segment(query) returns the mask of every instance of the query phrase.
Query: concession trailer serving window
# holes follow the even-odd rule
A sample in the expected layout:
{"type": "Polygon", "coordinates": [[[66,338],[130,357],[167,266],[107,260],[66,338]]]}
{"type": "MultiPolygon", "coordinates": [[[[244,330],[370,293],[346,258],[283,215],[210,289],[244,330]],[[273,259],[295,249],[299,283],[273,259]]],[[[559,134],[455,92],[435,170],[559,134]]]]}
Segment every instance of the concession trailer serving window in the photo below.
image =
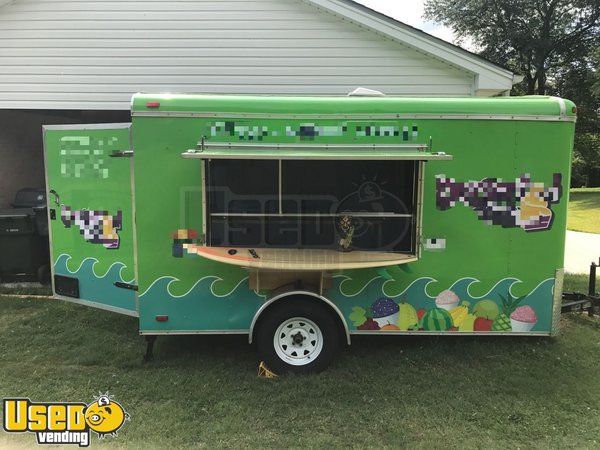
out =
{"type": "Polygon", "coordinates": [[[183,157],[203,159],[205,244],[197,252],[208,258],[239,265],[267,269],[328,270],[344,268],[375,267],[409,262],[417,259],[420,235],[421,183],[425,161],[432,159],[450,159],[449,155],[428,152],[425,145],[369,146],[296,145],[206,144],[202,142],[198,149],[185,152],[183,157]]]}

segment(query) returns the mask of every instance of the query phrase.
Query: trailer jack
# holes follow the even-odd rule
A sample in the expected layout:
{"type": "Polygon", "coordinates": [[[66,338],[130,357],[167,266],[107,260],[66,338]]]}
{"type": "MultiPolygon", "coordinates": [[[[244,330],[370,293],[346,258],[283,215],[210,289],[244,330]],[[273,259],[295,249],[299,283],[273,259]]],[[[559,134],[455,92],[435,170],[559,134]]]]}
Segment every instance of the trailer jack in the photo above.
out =
{"type": "Polygon", "coordinates": [[[563,302],[561,308],[561,313],[580,311],[587,311],[589,316],[592,317],[600,310],[600,295],[597,294],[596,289],[596,280],[597,270],[600,265],[600,258],[598,264],[594,262],[591,263],[590,268],[588,286],[588,293],[586,294],[574,292],[564,292],[562,295],[563,302]]]}
{"type": "Polygon", "coordinates": [[[155,335],[146,335],[145,338],[147,346],[146,347],[146,351],[144,356],[143,359],[144,362],[150,362],[152,361],[154,356],[153,353],[153,349],[157,336],[155,335]]]}

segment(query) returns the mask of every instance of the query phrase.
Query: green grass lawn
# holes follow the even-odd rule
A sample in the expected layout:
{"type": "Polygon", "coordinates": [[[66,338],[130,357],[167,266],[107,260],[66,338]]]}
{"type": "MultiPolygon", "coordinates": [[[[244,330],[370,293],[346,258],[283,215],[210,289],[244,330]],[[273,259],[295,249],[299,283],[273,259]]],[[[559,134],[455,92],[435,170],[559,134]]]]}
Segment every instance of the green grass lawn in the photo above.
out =
{"type": "Polygon", "coordinates": [[[580,231],[592,233],[600,233],[600,188],[579,188],[577,189],[571,189],[568,216],[567,229],[575,231],[580,231]]]}
{"type": "MultiPolygon", "coordinates": [[[[563,288],[563,292],[576,292],[583,293],[587,294],[589,289],[589,275],[585,274],[565,274],[563,288]]],[[[598,269],[596,279],[596,292],[599,293],[600,291],[600,271],[598,269]]]]}
{"type": "MultiPolygon", "coordinates": [[[[600,440],[600,321],[579,314],[564,317],[562,334],[558,338],[428,337],[355,337],[352,347],[343,351],[329,370],[319,375],[271,380],[256,378],[257,359],[243,336],[172,336],[158,337],[155,362],[143,365],[144,340],[138,336],[136,319],[55,300],[34,300],[0,297],[0,396],[23,396],[39,401],[92,401],[92,395],[109,390],[132,416],[117,438],[107,437],[103,442],[93,441],[92,445],[145,448],[218,447],[309,447],[524,448],[597,448],[600,440]]],[[[0,431],[0,446],[34,446],[34,435],[10,435],[0,431]]]]}

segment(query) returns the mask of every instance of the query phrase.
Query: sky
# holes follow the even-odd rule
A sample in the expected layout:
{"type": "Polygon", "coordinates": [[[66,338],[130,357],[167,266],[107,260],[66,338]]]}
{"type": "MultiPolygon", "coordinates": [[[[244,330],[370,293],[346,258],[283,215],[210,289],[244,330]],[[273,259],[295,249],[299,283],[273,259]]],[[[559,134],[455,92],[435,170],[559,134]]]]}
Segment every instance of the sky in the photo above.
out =
{"type": "Polygon", "coordinates": [[[426,32],[449,42],[453,43],[454,35],[451,29],[435,23],[425,21],[422,17],[424,6],[424,0],[354,0],[368,7],[426,32]]]}

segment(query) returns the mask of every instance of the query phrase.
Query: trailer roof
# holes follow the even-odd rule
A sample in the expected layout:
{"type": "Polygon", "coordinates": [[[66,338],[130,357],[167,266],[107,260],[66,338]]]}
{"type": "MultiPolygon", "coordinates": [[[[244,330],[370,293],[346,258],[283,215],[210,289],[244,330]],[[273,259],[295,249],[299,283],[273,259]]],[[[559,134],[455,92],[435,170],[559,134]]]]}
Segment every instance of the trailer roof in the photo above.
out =
{"type": "Polygon", "coordinates": [[[135,94],[132,100],[132,115],[137,116],[259,117],[286,118],[296,118],[325,116],[336,117],[351,116],[355,118],[362,116],[369,119],[418,118],[432,118],[534,120],[575,120],[576,112],[574,103],[557,97],[538,96],[480,98],[475,97],[463,98],[411,98],[386,96],[382,97],[354,97],[340,96],[334,97],[284,96],[173,94],[135,94]]]}

